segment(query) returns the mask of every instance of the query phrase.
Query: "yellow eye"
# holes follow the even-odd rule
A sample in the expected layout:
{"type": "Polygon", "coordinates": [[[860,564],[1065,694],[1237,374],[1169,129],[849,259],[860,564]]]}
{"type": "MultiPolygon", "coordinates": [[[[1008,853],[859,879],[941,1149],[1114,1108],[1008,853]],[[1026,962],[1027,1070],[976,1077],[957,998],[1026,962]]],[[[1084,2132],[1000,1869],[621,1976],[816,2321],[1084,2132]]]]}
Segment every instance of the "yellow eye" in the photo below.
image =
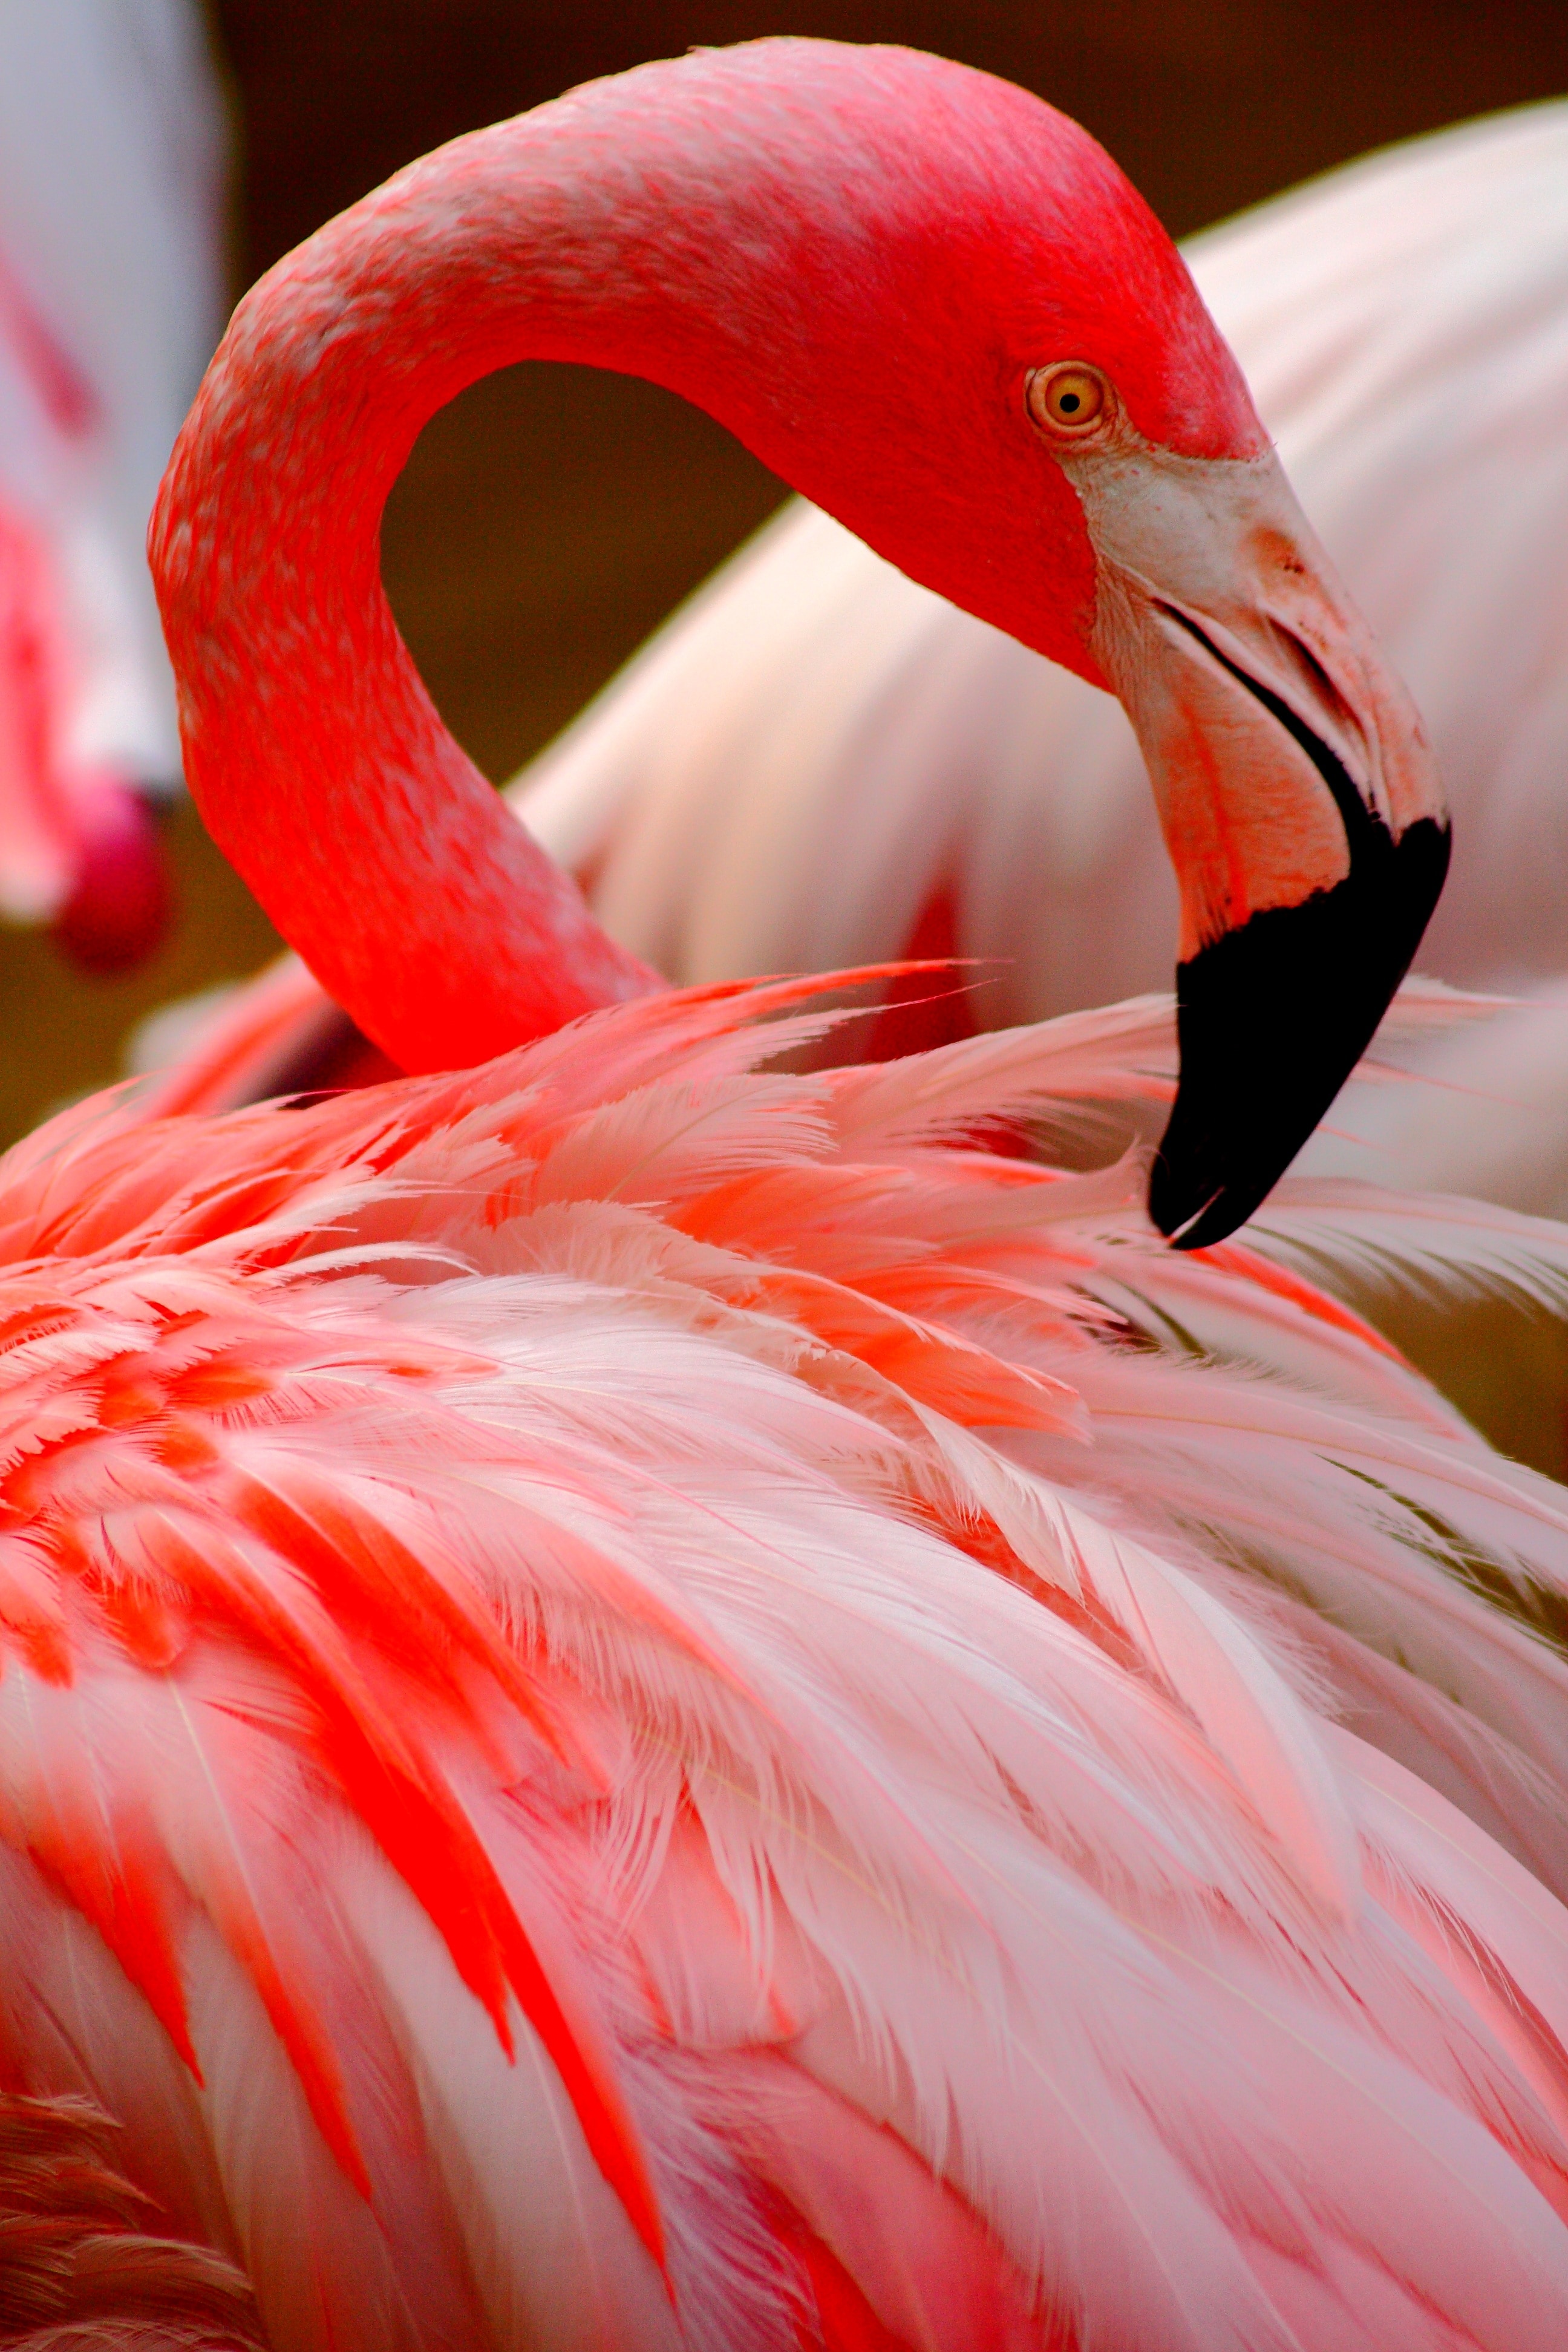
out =
{"type": "Polygon", "coordinates": [[[1070,362],[1037,369],[1029,379],[1026,398],[1033,421],[1054,435],[1079,436],[1100,423],[1109,409],[1111,393],[1106,380],[1098,371],[1085,364],[1070,362]]]}

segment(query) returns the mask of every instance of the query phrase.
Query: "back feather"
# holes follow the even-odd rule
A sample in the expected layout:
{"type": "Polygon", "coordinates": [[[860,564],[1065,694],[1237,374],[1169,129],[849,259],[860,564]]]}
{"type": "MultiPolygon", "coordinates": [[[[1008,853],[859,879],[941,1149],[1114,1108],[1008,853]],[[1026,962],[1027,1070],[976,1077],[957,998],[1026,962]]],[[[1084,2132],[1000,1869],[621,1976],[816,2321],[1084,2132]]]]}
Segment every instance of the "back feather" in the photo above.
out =
{"type": "MultiPolygon", "coordinates": [[[[181,2231],[243,2260],[275,2347],[1554,2347],[1568,2323],[1568,1674],[1555,1628],[1568,1588],[1568,1496],[1491,1452],[1398,1357],[1302,1273],[1241,1249],[1181,1262],[1147,1228],[1132,1168],[1071,1177],[970,1148],[963,1136],[1114,1087],[1143,1017],[975,1041],[873,1072],[779,1068],[825,1022],[805,982],[642,1000],[480,1069],[201,1122],[145,1123],[128,1098],[68,1112],[0,1166],[0,2054],[30,2095],[89,2096],[124,2123],[127,2170],[181,2231]]],[[[1556,1233],[1515,1244],[1546,1266],[1556,1233]]]]}

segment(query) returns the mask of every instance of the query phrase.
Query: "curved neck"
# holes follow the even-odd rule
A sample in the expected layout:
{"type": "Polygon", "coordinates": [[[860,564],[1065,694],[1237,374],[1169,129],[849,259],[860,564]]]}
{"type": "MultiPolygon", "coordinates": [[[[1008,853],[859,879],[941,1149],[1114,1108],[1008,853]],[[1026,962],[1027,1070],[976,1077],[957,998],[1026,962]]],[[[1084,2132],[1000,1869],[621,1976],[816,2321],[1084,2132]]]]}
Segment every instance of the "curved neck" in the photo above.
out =
{"type": "Polygon", "coordinates": [[[154,515],[149,549],[179,688],[187,780],[213,837],[324,986],[404,1070],[472,1065],[595,1007],[663,984],[609,938],[447,730],[399,635],[379,578],[379,528],[387,495],[427,417],[479,375],[527,358],[589,362],[650,378],[696,401],[757,445],[801,436],[768,367],[793,298],[797,347],[813,340],[811,271],[796,268],[816,125],[789,110],[770,151],[765,109],[737,107],[679,68],[653,68],[595,86],[433,152],[327,226],[261,280],[239,306],[175,448],[154,515]]]}
{"type": "Polygon", "coordinates": [[[661,984],[601,930],[573,884],[538,847],[446,729],[400,637],[379,578],[379,528],[386,498],[426,419],[473,379],[526,356],[626,363],[617,270],[594,253],[598,223],[562,219],[560,161],[531,173],[510,126],[467,142],[461,159],[432,157],[330,226],[263,279],[240,307],[176,447],[154,520],[151,551],[177,678],[188,782],[213,837],[330,992],[400,1066],[411,1071],[471,1065],[605,1003],[661,984]]]}
{"type": "MultiPolygon", "coordinates": [[[[524,358],[587,362],[652,379],[709,410],[778,472],[926,584],[1079,668],[1094,570],[1077,497],[1022,425],[1023,383],[1042,349],[1079,349],[1086,332],[1062,303],[1094,300],[1101,235],[1146,313],[1194,298],[1164,236],[1088,136],[1032,97],[978,73],[907,51],[783,40],[645,67],[442,149],[331,223],[260,282],[239,308],[174,454],[149,546],[180,692],[187,775],[209,829],[289,939],[366,1034],[406,1069],[470,1064],[600,1003],[658,983],[605,935],[446,731],[401,642],[379,583],[379,525],[387,493],[428,415],[481,373],[524,358]]],[[[1214,369],[1200,367],[1186,393],[1200,439],[1214,369]]]]}

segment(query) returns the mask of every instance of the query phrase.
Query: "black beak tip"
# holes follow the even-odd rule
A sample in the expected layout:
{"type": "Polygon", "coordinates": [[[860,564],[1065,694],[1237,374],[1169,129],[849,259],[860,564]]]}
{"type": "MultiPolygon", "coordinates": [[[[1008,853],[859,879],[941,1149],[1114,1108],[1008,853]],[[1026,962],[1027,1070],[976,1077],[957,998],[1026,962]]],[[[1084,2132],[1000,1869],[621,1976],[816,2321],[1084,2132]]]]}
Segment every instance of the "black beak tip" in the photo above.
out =
{"type": "Polygon", "coordinates": [[[1198,1249],[1222,1241],[1257,1210],[1317,1126],[1370,1042],[1415,953],[1446,876],[1451,841],[1447,826],[1421,818],[1396,841],[1379,824],[1369,824],[1352,848],[1352,871],[1343,882],[1291,908],[1263,911],[1203,949],[1177,971],[1180,1086],[1151,1179],[1149,1206],[1152,1222],[1179,1249],[1198,1249]]]}
{"type": "Polygon", "coordinates": [[[1261,1202],[1274,1180],[1265,1180],[1261,1190],[1226,1183],[1205,1194],[1195,1171],[1183,1166],[1180,1152],[1172,1154],[1164,1141],[1151,1173],[1148,1202],[1151,1218],[1162,1234],[1178,1250],[1196,1250],[1219,1243],[1237,1229],[1261,1202]]]}

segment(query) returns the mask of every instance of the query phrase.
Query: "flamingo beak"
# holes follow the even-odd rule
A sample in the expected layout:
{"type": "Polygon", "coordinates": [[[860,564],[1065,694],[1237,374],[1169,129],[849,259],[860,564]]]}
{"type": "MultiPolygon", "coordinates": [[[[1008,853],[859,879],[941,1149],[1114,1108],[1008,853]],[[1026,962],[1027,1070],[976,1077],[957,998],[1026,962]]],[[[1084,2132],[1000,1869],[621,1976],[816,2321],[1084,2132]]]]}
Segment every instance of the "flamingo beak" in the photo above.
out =
{"type": "Polygon", "coordinates": [[[1098,559],[1094,656],[1131,715],[1148,764],[1183,898],[1177,993],[1181,1077],[1151,1181],[1150,1213],[1161,1230],[1184,1250],[1220,1242],[1257,1209],[1313,1130],[1365,1049],[1414,955],[1447,876],[1450,828],[1419,719],[1305,521],[1272,451],[1253,460],[1194,460],[1144,447],[1121,449],[1076,471],[1098,559]]]}

